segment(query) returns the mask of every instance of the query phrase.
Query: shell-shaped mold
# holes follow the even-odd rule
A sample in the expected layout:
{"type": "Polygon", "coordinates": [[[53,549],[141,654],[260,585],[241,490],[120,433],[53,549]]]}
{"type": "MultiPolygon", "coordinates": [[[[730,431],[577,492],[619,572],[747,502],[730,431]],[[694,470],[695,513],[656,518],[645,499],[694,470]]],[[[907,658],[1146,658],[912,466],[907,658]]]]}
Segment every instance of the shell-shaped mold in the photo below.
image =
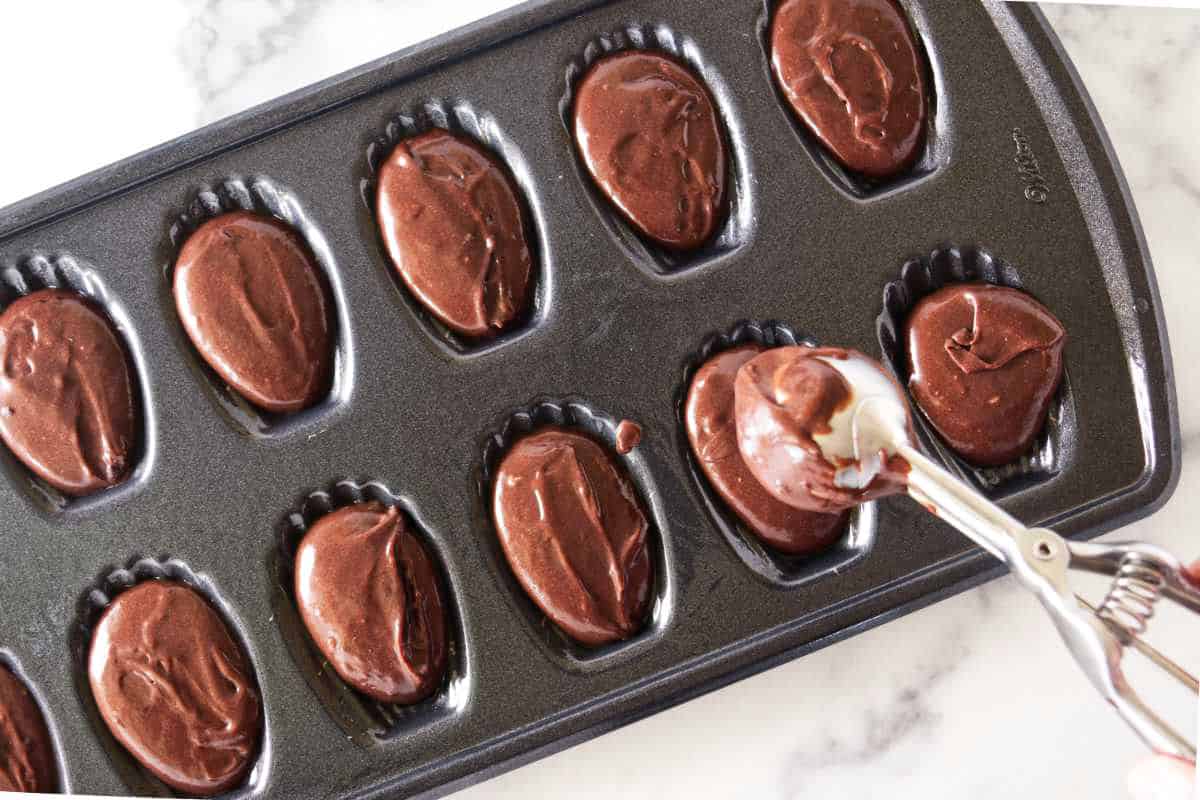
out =
{"type": "Polygon", "coordinates": [[[364,204],[369,209],[382,260],[404,304],[433,339],[454,354],[479,355],[516,340],[540,324],[547,312],[552,278],[546,262],[547,247],[544,235],[544,215],[538,203],[539,196],[522,150],[493,116],[479,110],[466,100],[432,98],[399,110],[388,119],[381,130],[369,139],[365,156],[366,172],[360,187],[364,204]],[[524,223],[524,237],[533,263],[525,309],[499,332],[490,338],[469,338],[453,331],[416,298],[406,285],[388,255],[380,229],[376,196],[380,170],[399,142],[435,129],[444,130],[474,143],[495,161],[513,185],[524,223]]]}
{"type": "MultiPolygon", "coordinates": [[[[927,256],[911,259],[902,266],[899,278],[886,284],[883,293],[883,306],[878,318],[876,328],[884,363],[902,385],[908,386],[909,368],[904,337],[905,319],[921,299],[950,283],[981,282],[1023,290],[1018,268],[977,246],[939,248],[927,256]]],[[[1028,452],[1008,464],[992,467],[973,466],[954,452],[941,438],[913,401],[918,412],[913,415],[921,438],[927,449],[963,478],[970,481],[994,498],[1024,490],[1049,480],[1062,471],[1072,458],[1076,427],[1075,401],[1068,370],[1064,367],[1061,383],[1049,409],[1045,426],[1028,452]]]]}
{"type": "Polygon", "coordinates": [[[562,667],[577,671],[592,671],[629,660],[660,639],[670,623],[675,597],[673,560],[665,514],[658,497],[648,466],[636,447],[622,456],[616,449],[618,420],[577,399],[540,399],[511,413],[496,429],[484,438],[478,475],[477,518],[481,521],[479,535],[489,556],[488,560],[495,578],[505,590],[516,610],[526,618],[528,631],[541,648],[562,667]],[[588,436],[610,451],[609,455],[629,476],[649,526],[648,547],[654,570],[648,611],[642,629],[628,639],[597,647],[585,647],[567,635],[545,615],[529,597],[513,573],[498,537],[492,511],[494,483],[502,459],[517,440],[545,426],[556,426],[569,429],[588,436]]]}
{"type": "Polygon", "coordinates": [[[302,497],[277,525],[276,548],[269,565],[273,587],[272,602],[281,632],[297,667],[332,719],[358,744],[365,747],[408,736],[426,726],[453,718],[464,711],[472,688],[471,662],[468,656],[468,641],[458,599],[444,556],[444,551],[408,503],[377,481],[340,480],[302,497]],[[440,688],[427,698],[410,705],[379,702],[355,690],[338,675],[312,640],[296,602],[294,568],[297,550],[305,534],[322,517],[345,506],[371,501],[400,510],[410,531],[419,537],[439,574],[446,607],[448,657],[446,675],[440,688]]]}
{"type": "Polygon", "coordinates": [[[266,177],[258,176],[249,178],[231,177],[203,186],[195,192],[184,211],[172,220],[168,231],[169,255],[163,269],[164,303],[174,324],[180,349],[202,377],[223,416],[238,429],[254,437],[279,438],[318,427],[343,410],[348,403],[354,382],[354,348],[348,309],[334,254],[319,227],[307,213],[297,195],[266,177]],[[282,222],[298,234],[314,260],[328,291],[330,332],[333,345],[332,377],[327,394],[311,406],[295,413],[275,414],[257,408],[226,384],[199,354],[185,331],[177,313],[172,289],[175,263],[188,237],[205,222],[235,210],[250,212],[282,222]]]}
{"type": "Polygon", "coordinates": [[[949,118],[941,66],[935,49],[927,46],[928,35],[920,3],[902,3],[900,10],[905,16],[920,60],[923,64],[926,99],[924,138],[914,162],[906,168],[886,178],[873,178],[854,172],[839,162],[797,115],[775,76],[772,66],[771,26],[780,0],[763,0],[763,8],[758,21],[758,37],[763,56],[763,77],[775,94],[780,112],[786,116],[800,145],[831,183],[849,196],[861,201],[871,201],[912,187],[930,178],[949,163],[953,144],[953,129],[949,118]]]}
{"type": "Polygon", "coordinates": [[[594,208],[611,235],[634,263],[649,274],[661,276],[717,264],[749,242],[753,233],[756,217],[749,175],[750,170],[744,132],[735,108],[735,94],[695,40],[663,23],[629,25],[591,38],[568,60],[564,73],[565,89],[559,104],[560,116],[572,146],[578,180],[585,186],[594,208]],[[576,91],[579,83],[594,63],[605,56],[631,50],[642,50],[671,57],[692,71],[710,94],[724,141],[726,171],[723,219],[708,242],[695,250],[679,251],[663,247],[634,230],[596,184],[586,166],[575,139],[574,112],[576,91]]]}
{"type": "Polygon", "coordinates": [[[125,351],[132,384],[136,429],[130,455],[132,465],[123,482],[81,497],[71,497],[58,490],[26,468],[7,447],[0,444],[0,465],[40,508],[48,512],[83,513],[126,500],[139,492],[151,473],[156,455],[156,423],[150,387],[150,375],[140,339],[122,302],[107,286],[97,268],[72,255],[61,253],[47,255],[38,253],[23,257],[14,263],[0,264],[0,311],[21,297],[46,289],[57,289],[74,293],[90,302],[112,326],[125,351]]]}
{"type": "Polygon", "coordinates": [[[271,713],[259,679],[261,661],[247,636],[243,625],[231,605],[224,600],[215,582],[207,575],[195,572],[184,562],[172,558],[134,557],[122,567],[105,568],[81,594],[76,607],[76,619],[69,632],[69,640],[75,686],[87,716],[116,769],[133,794],[145,796],[174,797],[181,795],[149,772],[117,740],[102,717],[89,682],[89,658],[94,633],[105,611],[121,594],[147,581],[166,580],[178,582],[195,591],[210,607],[228,631],[244,656],[259,694],[260,709],[262,714],[257,753],[246,775],[239,785],[220,794],[226,800],[242,800],[261,795],[268,782],[272,758],[271,713]]]}

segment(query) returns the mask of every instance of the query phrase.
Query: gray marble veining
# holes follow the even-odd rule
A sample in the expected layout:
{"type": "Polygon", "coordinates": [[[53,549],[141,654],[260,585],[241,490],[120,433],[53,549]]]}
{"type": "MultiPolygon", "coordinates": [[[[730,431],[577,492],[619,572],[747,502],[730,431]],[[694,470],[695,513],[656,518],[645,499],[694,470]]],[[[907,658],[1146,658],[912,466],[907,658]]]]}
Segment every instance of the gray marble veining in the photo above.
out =
{"type": "Polygon", "coordinates": [[[207,0],[195,8],[180,37],[178,58],[191,79],[193,89],[199,101],[195,125],[199,126],[241,110],[238,91],[256,82],[258,73],[270,62],[279,58],[297,58],[296,45],[307,27],[312,24],[322,3],[318,0],[207,0]]]}

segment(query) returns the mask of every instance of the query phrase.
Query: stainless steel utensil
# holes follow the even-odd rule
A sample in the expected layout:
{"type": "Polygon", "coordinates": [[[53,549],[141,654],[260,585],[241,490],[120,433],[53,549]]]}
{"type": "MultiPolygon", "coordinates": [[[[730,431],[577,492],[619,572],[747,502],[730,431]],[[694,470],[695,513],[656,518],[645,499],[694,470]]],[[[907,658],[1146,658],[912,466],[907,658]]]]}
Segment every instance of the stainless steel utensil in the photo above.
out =
{"type": "Polygon", "coordinates": [[[1070,542],[1048,528],[1029,528],[923,454],[911,442],[905,422],[904,397],[877,381],[857,381],[853,371],[842,370],[856,391],[856,407],[844,419],[852,420],[851,440],[857,465],[838,474],[848,485],[863,485],[864,473],[880,463],[880,449],[902,456],[910,465],[907,486],[909,496],[1005,563],[1017,581],[1038,598],[1090,682],[1148,746],[1156,751],[1196,760],[1195,740],[1178,731],[1145,704],[1126,679],[1122,664],[1127,648],[1135,649],[1194,694],[1198,692],[1197,678],[1143,640],[1158,601],[1166,598],[1200,615],[1200,591],[1186,580],[1182,562],[1154,544],[1135,542],[1107,544],[1070,542]],[[1111,576],[1113,581],[1103,601],[1096,607],[1081,599],[1067,583],[1071,568],[1111,576]]]}

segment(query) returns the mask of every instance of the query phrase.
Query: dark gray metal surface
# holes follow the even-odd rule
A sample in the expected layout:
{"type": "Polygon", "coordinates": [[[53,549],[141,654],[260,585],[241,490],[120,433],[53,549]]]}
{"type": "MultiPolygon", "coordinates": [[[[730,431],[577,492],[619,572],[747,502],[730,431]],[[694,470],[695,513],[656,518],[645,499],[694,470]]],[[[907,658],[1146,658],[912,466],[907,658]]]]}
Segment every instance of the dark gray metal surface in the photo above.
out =
{"type": "Polygon", "coordinates": [[[0,212],[0,265],[14,267],[32,255],[67,255],[100,278],[134,349],[151,426],[138,479],[127,489],[58,510],[32,489],[26,473],[8,457],[0,477],[0,651],[22,669],[49,711],[72,789],[95,793],[127,793],[126,768],[93,727],[70,638],[89,608],[82,595],[102,576],[138,557],[176,558],[209,587],[246,644],[264,694],[270,743],[246,794],[293,798],[436,793],[499,772],[859,631],[996,574],[995,566],[960,537],[902,499],[877,503],[868,544],[841,568],[802,580],[765,580],[726,537],[690,467],[677,407],[687,369],[707,340],[747,320],[779,320],[799,335],[880,353],[876,327],[884,289],[908,260],[945,246],[979,246],[1018,269],[1021,283],[1062,318],[1072,337],[1066,353],[1075,418],[1054,474],[1007,492],[1002,504],[1021,519],[1088,537],[1150,512],[1168,497],[1178,473],[1178,433],[1169,357],[1154,281],[1131,202],[1094,113],[1036,9],[993,2],[905,1],[933,65],[937,134],[917,176],[877,192],[847,184],[803,138],[771,86],[761,34],[767,11],[761,0],[723,2],[553,0],[525,6],[268,104],[0,212]],[[498,562],[481,482],[486,442],[516,412],[543,398],[570,398],[609,420],[630,417],[646,429],[630,465],[662,538],[663,581],[650,637],[611,657],[583,662],[553,650],[498,562]],[[378,482],[419,521],[444,563],[461,635],[453,696],[404,718],[401,733],[383,739],[346,733],[277,612],[279,531],[304,498],[343,479],[378,482]],[[279,427],[240,417],[198,363],[179,330],[165,283],[176,249],[171,226],[205,188],[264,178],[323,240],[341,316],[339,395],[314,413],[279,427]],[[526,193],[538,235],[541,306],[525,330],[482,350],[464,349],[438,335],[394,282],[363,194],[370,148],[397,113],[433,100],[477,114],[526,193]],[[737,198],[736,234],[672,272],[652,253],[632,245],[585,184],[560,112],[569,73],[596,37],[636,26],[670,34],[711,83],[730,136],[737,198]]]}

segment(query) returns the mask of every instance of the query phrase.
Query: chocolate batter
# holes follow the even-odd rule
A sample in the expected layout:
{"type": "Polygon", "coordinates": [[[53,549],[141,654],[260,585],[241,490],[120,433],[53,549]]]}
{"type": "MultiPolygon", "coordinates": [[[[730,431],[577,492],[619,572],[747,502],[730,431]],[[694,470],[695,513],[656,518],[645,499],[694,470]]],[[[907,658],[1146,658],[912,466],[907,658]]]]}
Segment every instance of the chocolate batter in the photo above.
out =
{"type": "Polygon", "coordinates": [[[616,429],[616,448],[617,452],[623,455],[629,453],[640,443],[642,435],[642,430],[641,426],[630,420],[622,420],[618,425],[616,429]]]}
{"type": "Polygon", "coordinates": [[[637,231],[665,247],[678,250],[696,249],[713,237],[725,214],[726,155],[723,134],[711,96],[697,77],[685,65],[661,53],[631,50],[608,55],[593,64],[577,87],[574,108],[575,138],[584,161],[597,185],[637,231]]]}
{"type": "Polygon", "coordinates": [[[826,514],[800,510],[776,499],[753,476],[739,452],[734,412],[734,383],[738,370],[766,348],[757,344],[747,344],[723,351],[710,358],[696,373],[689,388],[685,410],[686,430],[692,450],[708,481],[751,533],[776,550],[791,555],[803,555],[825,548],[842,536],[849,512],[826,514]]]}
{"type": "Polygon", "coordinates": [[[197,592],[184,584],[168,580],[147,580],[119,594],[106,609],[93,633],[88,662],[89,682],[98,710],[113,735],[143,767],[174,789],[188,795],[211,796],[241,783],[256,759],[262,727],[262,712],[257,686],[248,661],[219,616],[197,592]]]}
{"type": "Polygon", "coordinates": [[[0,664],[0,792],[51,793],[58,790],[58,780],[53,743],[41,711],[30,692],[13,673],[0,664]]]}
{"type": "Polygon", "coordinates": [[[324,277],[302,238],[287,225],[275,219],[242,210],[220,215],[202,224],[185,242],[174,269],[174,296],[181,323],[200,355],[228,385],[255,406],[270,413],[287,414],[310,407],[330,392],[333,358],[332,305],[324,277]]]}
{"type": "Polygon", "coordinates": [[[498,536],[513,573],[534,602],[568,635],[586,646],[597,646],[631,637],[642,628],[652,595],[653,565],[648,548],[648,524],[630,480],[601,446],[586,436],[564,428],[548,426],[517,441],[502,460],[494,483],[492,508],[498,536]]]}
{"type": "Polygon", "coordinates": [[[414,703],[434,693],[444,680],[447,662],[446,612],[440,581],[429,554],[397,510],[373,501],[345,507],[321,518],[305,535],[296,554],[295,591],[301,614],[311,636],[337,673],[353,688],[384,703],[414,703]]]}
{"type": "Polygon", "coordinates": [[[515,186],[500,165],[474,142],[439,128],[399,142],[380,169],[376,198],[379,227],[391,261],[411,293],[430,313],[456,333],[473,338],[492,337],[526,314],[532,298],[533,259],[526,237],[527,226],[515,186]]]}
{"type": "Polygon", "coordinates": [[[35,474],[66,495],[81,496],[121,483],[131,471],[140,421],[134,398],[133,378],[126,350],[110,322],[88,301],[73,292],[48,288],[17,299],[0,314],[0,436],[18,459],[35,474]]]}
{"type": "Polygon", "coordinates": [[[776,9],[770,30],[771,60],[774,75],[797,116],[846,168],[869,177],[886,178],[907,169],[916,159],[924,140],[927,109],[925,80],[926,68],[903,12],[893,0],[784,0],[776,9]]]}
{"type": "Polygon", "coordinates": [[[950,285],[920,300],[904,324],[910,368],[909,388],[919,407],[952,449],[972,463],[985,466],[1009,463],[1029,450],[1045,423],[1047,412],[1060,383],[1063,370],[1063,352],[1067,339],[1065,328],[1044,306],[1020,290],[980,283],[950,285]]]}
{"type": "MultiPolygon", "coordinates": [[[[735,411],[739,450],[753,476],[774,498],[797,508],[828,513],[838,512],[878,497],[905,491],[908,464],[896,455],[886,460],[880,473],[862,490],[836,485],[834,476],[843,463],[830,463],[813,437],[830,434],[833,416],[851,405],[853,391],[843,375],[823,359],[861,359],[878,371],[878,363],[856,351],[838,348],[795,347],[769,349],[740,367],[735,380],[735,411]]],[[[901,388],[896,385],[896,396],[903,397],[901,388]]]]}

